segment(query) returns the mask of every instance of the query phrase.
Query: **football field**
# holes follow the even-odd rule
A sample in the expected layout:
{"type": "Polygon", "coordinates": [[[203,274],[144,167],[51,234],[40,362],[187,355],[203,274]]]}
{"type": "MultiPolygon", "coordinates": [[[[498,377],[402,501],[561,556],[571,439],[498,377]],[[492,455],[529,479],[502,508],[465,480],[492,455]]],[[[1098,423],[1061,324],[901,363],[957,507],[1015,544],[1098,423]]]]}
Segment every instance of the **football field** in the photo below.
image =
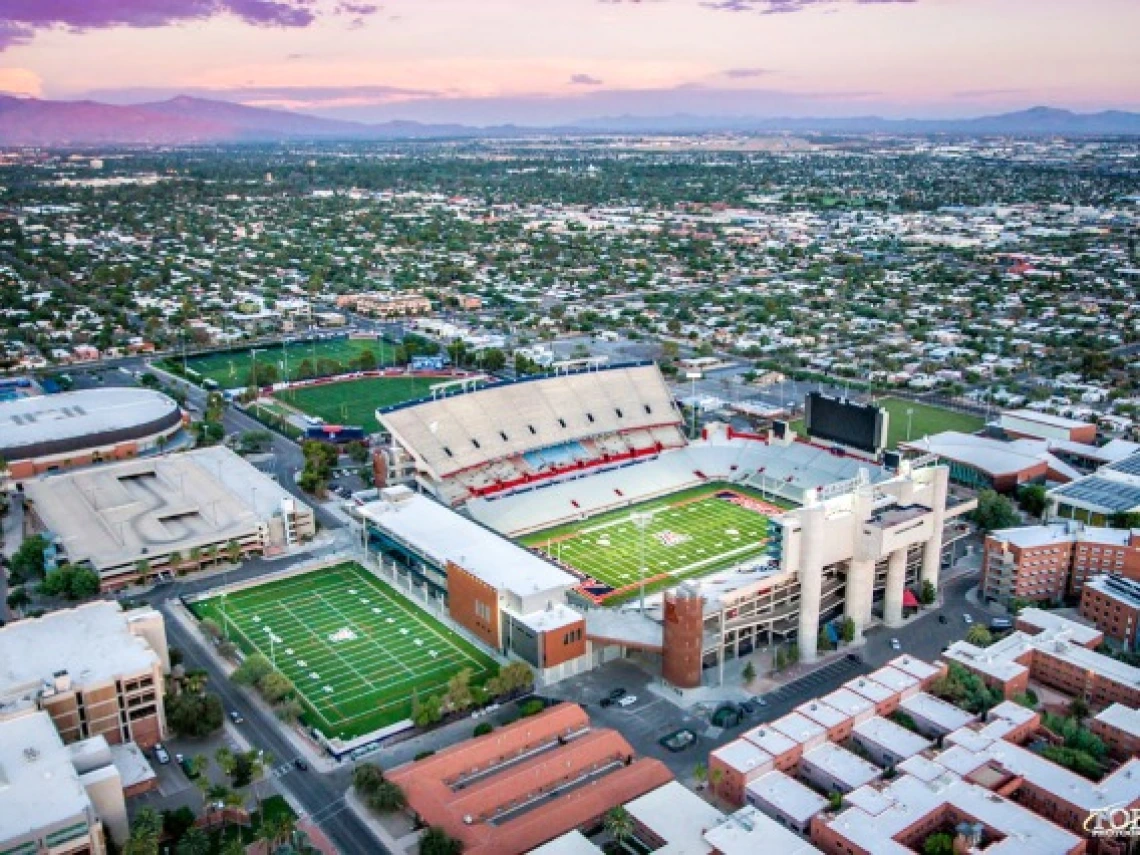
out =
{"type": "Polygon", "coordinates": [[[311,416],[319,417],[329,424],[361,426],[371,433],[378,429],[375,413],[375,409],[430,396],[430,386],[446,381],[451,378],[428,376],[399,376],[395,377],[367,377],[284,390],[276,393],[276,397],[311,416]]]}
{"type": "Polygon", "coordinates": [[[522,538],[521,543],[546,553],[553,559],[587,577],[582,590],[597,601],[611,605],[636,596],[640,591],[642,536],[632,514],[645,514],[644,554],[646,590],[650,592],[673,586],[684,578],[699,576],[758,559],[765,554],[770,517],[783,513],[783,509],[735,485],[708,485],[522,538]]]}
{"type": "MultiPolygon", "coordinates": [[[[223,389],[247,387],[251,364],[270,364],[276,368],[279,380],[295,380],[307,377],[332,375],[357,370],[350,362],[366,351],[371,351],[375,357],[377,367],[394,365],[395,350],[392,344],[383,340],[338,338],[309,342],[291,342],[257,348],[253,355],[248,349],[190,357],[186,362],[186,367],[199,376],[191,379],[210,379],[216,381],[223,389]]],[[[167,361],[168,366],[181,373],[182,359],[171,356],[167,361]]]]}
{"type": "Polygon", "coordinates": [[[259,652],[275,661],[277,669],[292,681],[307,711],[304,722],[319,728],[326,736],[350,739],[410,717],[413,692],[421,699],[444,692],[449,678],[464,668],[472,669],[472,684],[481,684],[498,670],[497,662],[402,597],[358,564],[349,562],[226,594],[214,597],[190,604],[197,618],[211,617],[246,653],[259,652]]]}

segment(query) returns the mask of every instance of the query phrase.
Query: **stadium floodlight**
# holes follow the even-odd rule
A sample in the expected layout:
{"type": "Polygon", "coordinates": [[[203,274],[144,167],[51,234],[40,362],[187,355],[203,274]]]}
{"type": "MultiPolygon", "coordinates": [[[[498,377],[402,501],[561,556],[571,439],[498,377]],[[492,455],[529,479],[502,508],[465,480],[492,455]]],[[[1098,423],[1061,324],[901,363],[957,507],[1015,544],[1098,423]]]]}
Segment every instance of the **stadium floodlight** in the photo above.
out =
{"type": "Polygon", "coordinates": [[[906,435],[908,443],[911,439],[912,417],[914,412],[914,408],[908,407],[906,411],[907,419],[907,431],[906,435]]]}
{"type": "Polygon", "coordinates": [[[645,558],[645,535],[646,529],[653,519],[653,514],[646,512],[633,512],[630,519],[639,531],[639,569],[640,591],[640,613],[645,614],[645,577],[646,573],[645,558]]]}

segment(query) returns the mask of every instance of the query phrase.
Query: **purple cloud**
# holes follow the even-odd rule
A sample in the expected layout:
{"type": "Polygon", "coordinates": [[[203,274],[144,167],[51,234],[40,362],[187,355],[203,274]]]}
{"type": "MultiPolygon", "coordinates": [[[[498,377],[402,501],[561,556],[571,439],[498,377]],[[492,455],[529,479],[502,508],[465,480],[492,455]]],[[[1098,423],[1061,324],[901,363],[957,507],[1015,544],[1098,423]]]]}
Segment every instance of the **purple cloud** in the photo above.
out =
{"type": "Polygon", "coordinates": [[[734,68],[727,69],[720,73],[724,76],[731,79],[750,79],[768,75],[774,73],[772,69],[758,68],[734,68]]]}
{"type": "Polygon", "coordinates": [[[742,12],[756,12],[762,14],[784,14],[797,12],[812,8],[842,5],[865,5],[910,4],[918,0],[701,0],[700,6],[719,11],[742,12]]]}
{"type": "Polygon", "coordinates": [[[588,74],[581,73],[577,73],[570,76],[569,84],[576,85],[595,86],[603,84],[603,80],[588,74]]]}
{"type": "MultiPolygon", "coordinates": [[[[5,0],[0,6],[0,49],[30,41],[36,30],[62,28],[78,31],[119,27],[152,28],[174,25],[183,22],[204,20],[223,15],[231,15],[253,26],[298,28],[307,27],[322,13],[317,0],[5,0]]],[[[334,11],[360,18],[378,11],[377,5],[361,2],[340,2],[334,11]]]]}

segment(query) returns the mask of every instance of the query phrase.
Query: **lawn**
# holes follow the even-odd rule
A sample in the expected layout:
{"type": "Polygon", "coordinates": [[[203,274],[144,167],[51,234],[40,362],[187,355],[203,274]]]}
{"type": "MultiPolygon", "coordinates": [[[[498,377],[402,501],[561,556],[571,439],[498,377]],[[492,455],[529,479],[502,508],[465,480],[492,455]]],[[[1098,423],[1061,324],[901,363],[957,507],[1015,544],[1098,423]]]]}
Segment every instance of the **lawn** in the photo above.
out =
{"type": "Polygon", "coordinates": [[[351,739],[410,717],[413,693],[421,698],[443,693],[450,677],[464,668],[472,669],[472,682],[479,685],[498,670],[494,660],[399,595],[358,564],[350,562],[192,603],[191,609],[198,618],[211,617],[247,652],[260,652],[274,660],[278,669],[293,682],[306,709],[305,723],[318,727],[326,736],[351,739]]]}
{"type": "Polygon", "coordinates": [[[366,427],[366,432],[374,432],[378,427],[375,417],[375,409],[429,396],[432,385],[444,382],[449,378],[433,377],[366,377],[286,390],[276,393],[276,397],[309,415],[322,418],[326,423],[366,427]]]}
{"type": "MultiPolygon", "coordinates": [[[[187,368],[199,376],[189,375],[193,379],[213,379],[223,388],[242,388],[247,387],[251,363],[275,365],[280,380],[295,380],[310,376],[322,376],[343,373],[357,369],[350,367],[349,362],[368,349],[375,355],[378,367],[394,365],[395,349],[391,343],[382,340],[338,338],[311,342],[295,342],[257,348],[256,355],[248,349],[191,357],[185,361],[187,368]],[[307,362],[313,373],[302,373],[302,364],[307,362]],[[289,370],[286,379],[286,361],[289,370]]],[[[166,361],[167,368],[182,374],[182,360],[175,356],[166,361]]]]}
{"type": "Polygon", "coordinates": [[[644,549],[647,593],[675,585],[678,581],[755,560],[765,555],[770,517],[781,513],[783,509],[738,486],[710,484],[615,512],[522,537],[521,543],[547,553],[556,561],[588,577],[582,590],[599,602],[610,605],[639,596],[641,535],[630,514],[647,513],[651,518],[645,530],[644,549]]]}
{"type": "MultiPolygon", "coordinates": [[[[910,400],[889,397],[877,400],[877,404],[889,412],[887,448],[894,449],[901,442],[907,441],[907,409],[913,410],[910,427],[910,440],[915,440],[944,431],[956,431],[973,434],[984,426],[984,420],[976,416],[910,400]]],[[[805,435],[803,419],[798,419],[791,423],[794,432],[805,435]]]]}

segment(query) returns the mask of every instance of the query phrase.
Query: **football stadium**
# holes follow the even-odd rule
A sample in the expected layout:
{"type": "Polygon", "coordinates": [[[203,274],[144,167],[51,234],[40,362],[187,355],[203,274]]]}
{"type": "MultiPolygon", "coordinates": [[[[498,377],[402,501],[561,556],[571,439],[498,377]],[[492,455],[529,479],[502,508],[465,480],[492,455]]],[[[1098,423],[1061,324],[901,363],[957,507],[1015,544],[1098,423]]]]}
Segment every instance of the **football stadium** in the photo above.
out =
{"type": "Polygon", "coordinates": [[[398,376],[364,377],[303,385],[275,392],[274,397],[308,415],[332,424],[368,426],[370,430],[375,425],[374,412],[377,407],[385,407],[430,396],[432,386],[442,381],[436,376],[398,376]]]}
{"type": "Polygon", "coordinates": [[[247,653],[263,653],[293,683],[306,710],[304,721],[331,739],[350,740],[401,721],[411,714],[412,698],[444,693],[449,679],[462,669],[471,669],[473,684],[481,684],[497,670],[495,660],[415,606],[358,564],[345,563],[210,597],[190,604],[191,611],[199,618],[210,618],[247,653]]]}
{"type": "Polygon", "coordinates": [[[685,438],[682,415],[656,364],[640,363],[578,369],[378,409],[385,488],[379,501],[364,508],[367,560],[394,583],[445,604],[452,617],[504,655],[516,654],[534,665],[542,679],[555,680],[615,657],[636,654],[657,662],[665,679],[681,690],[720,678],[725,661],[770,644],[795,640],[803,659],[814,659],[821,628],[838,619],[852,618],[858,635],[875,621],[897,626],[925,580],[937,585],[945,524],[973,506],[949,498],[947,469],[931,456],[907,460],[885,452],[891,416],[885,409],[814,394],[806,438],[779,423],[761,434],[742,433],[722,424],[707,425],[699,439],[685,438]],[[543,658],[550,645],[545,609],[559,610],[558,630],[580,615],[587,643],[575,657],[560,647],[554,659],[543,658]],[[432,525],[412,523],[416,514],[432,516],[432,525]],[[494,570],[480,556],[499,555],[494,570]]]}

